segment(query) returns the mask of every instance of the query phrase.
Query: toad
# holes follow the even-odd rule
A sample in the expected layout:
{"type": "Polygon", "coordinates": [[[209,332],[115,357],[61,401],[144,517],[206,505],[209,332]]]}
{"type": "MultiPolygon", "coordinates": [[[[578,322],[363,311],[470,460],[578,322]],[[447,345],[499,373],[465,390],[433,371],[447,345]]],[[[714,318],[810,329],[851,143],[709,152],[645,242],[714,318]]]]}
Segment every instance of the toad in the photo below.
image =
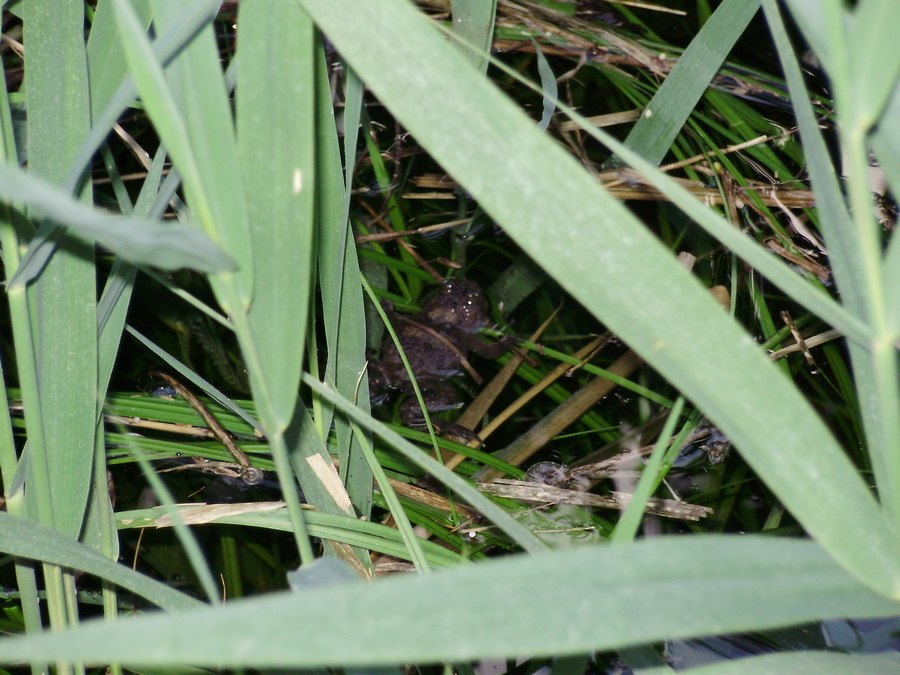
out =
{"type": "MultiPolygon", "coordinates": [[[[445,281],[441,288],[428,299],[419,313],[411,317],[391,313],[391,320],[423,396],[429,414],[456,409],[462,406],[458,393],[447,379],[468,372],[479,385],[482,380],[467,361],[470,352],[489,358],[495,358],[511,347],[511,337],[492,343],[484,342],[476,333],[489,323],[487,302],[479,286],[474,282],[462,278],[445,281]]],[[[396,346],[389,335],[383,340],[380,358],[369,365],[370,389],[373,405],[386,401],[390,390],[398,390],[408,395],[399,408],[401,419],[408,427],[424,428],[424,419],[411,383],[396,346]]],[[[451,432],[468,440],[474,436],[470,431],[432,419],[438,433],[451,432]]]]}

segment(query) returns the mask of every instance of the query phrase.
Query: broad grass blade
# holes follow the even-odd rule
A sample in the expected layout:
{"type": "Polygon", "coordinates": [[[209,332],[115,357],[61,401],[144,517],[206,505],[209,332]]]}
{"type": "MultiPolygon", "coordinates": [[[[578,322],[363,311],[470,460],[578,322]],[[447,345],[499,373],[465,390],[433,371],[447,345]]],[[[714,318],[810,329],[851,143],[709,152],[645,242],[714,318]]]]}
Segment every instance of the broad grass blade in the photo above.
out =
{"type": "Polygon", "coordinates": [[[250,0],[240,5],[236,105],[239,162],[248,212],[252,214],[249,230],[252,244],[255,295],[248,315],[273,414],[283,431],[293,416],[298,393],[307,322],[312,293],[315,174],[314,97],[313,66],[314,30],[310,19],[297,4],[250,0]]]}
{"type": "MultiPolygon", "coordinates": [[[[28,393],[26,405],[40,407],[40,427],[29,426],[29,439],[34,439],[32,463],[36,475],[44,471],[25,493],[44,524],[50,524],[71,538],[79,537],[90,486],[94,443],[97,388],[96,283],[92,246],[65,235],[37,280],[27,289],[38,389],[28,393]]],[[[27,38],[28,116],[28,158],[30,171],[58,184],[63,181],[70,162],[90,124],[87,70],[83,32],[83,6],[61,0],[24,6],[24,24],[27,38]]],[[[3,166],[5,172],[21,176],[17,170],[3,166]]],[[[82,197],[90,202],[89,190],[82,197]]]]}
{"type": "Polygon", "coordinates": [[[145,598],[159,607],[170,610],[181,610],[204,605],[200,601],[169,586],[132,570],[109,559],[97,551],[28,520],[0,512],[0,548],[4,553],[86,572],[106,580],[145,598]]]}
{"type": "Polygon", "coordinates": [[[137,662],[146,666],[173,663],[217,666],[344,667],[464,661],[482,657],[513,658],[526,649],[533,656],[562,656],[683,637],[780,627],[826,617],[888,617],[900,613],[900,605],[876,594],[849,575],[813,542],[748,536],[734,537],[660,537],[624,547],[582,547],[533,556],[516,556],[421,577],[397,576],[371,584],[349,584],[233,601],[222,607],[87,626],[66,632],[0,640],[0,648],[8,661],[39,658],[137,662]],[[359,624],[359,617],[378,617],[348,640],[345,627],[359,624]]]}

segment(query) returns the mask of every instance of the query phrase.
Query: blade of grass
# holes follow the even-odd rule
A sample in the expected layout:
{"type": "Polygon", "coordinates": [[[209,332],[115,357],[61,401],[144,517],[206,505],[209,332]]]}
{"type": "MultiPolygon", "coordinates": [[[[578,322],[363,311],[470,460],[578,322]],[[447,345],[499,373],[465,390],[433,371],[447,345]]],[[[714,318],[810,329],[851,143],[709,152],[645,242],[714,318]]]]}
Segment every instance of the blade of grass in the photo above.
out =
{"type": "Polygon", "coordinates": [[[221,603],[218,590],[209,567],[197,540],[182,519],[171,493],[159,477],[141,450],[136,445],[132,445],[130,449],[154,493],[172,521],[176,534],[183,548],[192,568],[209,600],[214,606],[221,603]]]}
{"type": "MultiPolygon", "coordinates": [[[[96,109],[93,129],[82,145],[78,153],[64,185],[71,191],[78,189],[86,175],[85,170],[94,154],[120,115],[135,97],[136,91],[133,80],[129,77],[119,87],[102,113],[98,114],[96,109]]],[[[176,27],[163,34],[154,47],[166,63],[190,40],[199,28],[214,18],[220,4],[217,0],[198,0],[189,6],[176,27]]],[[[17,283],[27,283],[38,274],[54,251],[57,234],[54,228],[44,228],[33,238],[15,279],[17,283]]],[[[110,3],[102,4],[95,14],[95,21],[100,14],[101,33],[106,34],[110,3]]],[[[139,2],[135,5],[141,16],[141,21],[144,28],[150,22],[145,2],[139,2]]],[[[105,66],[100,69],[107,73],[105,66]]],[[[108,70],[115,71],[114,66],[108,70]]]]}
{"type": "MultiPolygon", "coordinates": [[[[95,109],[92,129],[84,141],[69,172],[66,184],[73,189],[78,185],[87,166],[118,118],[137,95],[137,87],[128,69],[129,74],[109,98],[104,110],[95,109]]],[[[201,28],[214,20],[221,5],[220,0],[196,0],[187,6],[179,19],[152,44],[153,51],[165,66],[185,47],[201,28]]],[[[95,23],[100,22],[101,32],[105,37],[110,15],[115,16],[110,2],[104,0],[95,13],[95,23]]],[[[138,25],[146,28],[151,20],[148,0],[135,0],[133,5],[138,18],[138,25]]],[[[108,92],[104,85],[97,94],[98,103],[108,92]]],[[[115,66],[104,64],[114,71],[115,66]]],[[[123,64],[128,62],[123,58],[123,64]]],[[[89,67],[94,67],[89,61],[89,67]]]]}
{"type": "Polygon", "coordinates": [[[235,414],[261,433],[263,429],[255,418],[242,408],[238,406],[226,395],[198,374],[131,326],[127,325],[125,330],[143,345],[184,378],[194,384],[221,405],[235,414]]]}
{"type": "MultiPolygon", "coordinates": [[[[143,28],[126,0],[112,0],[120,36],[130,68],[147,111],[181,174],[193,217],[200,223],[207,234],[214,242],[222,244],[228,254],[234,256],[244,276],[250,273],[250,244],[245,239],[237,249],[231,248],[236,242],[226,241],[218,222],[207,187],[202,178],[202,170],[191,140],[191,134],[165,78],[161,65],[151,49],[143,28]]],[[[239,299],[232,275],[224,274],[210,277],[216,294],[226,312],[233,313],[243,308],[245,300],[239,299]]],[[[232,186],[233,191],[239,190],[238,186],[232,186]]],[[[233,138],[233,132],[229,131],[227,135],[233,138]]],[[[244,291],[249,291],[249,284],[244,291]]]]}
{"type": "Polygon", "coordinates": [[[406,514],[382,467],[378,461],[370,444],[370,440],[356,424],[350,424],[378,486],[396,523],[404,543],[407,548],[409,558],[413,561],[417,571],[421,574],[430,572],[431,568],[406,514]]]}
{"type": "Polygon", "coordinates": [[[652,163],[659,164],[680,132],[687,119],[732,48],[758,10],[760,0],[724,0],[702,27],[659,88],[624,142],[628,147],[652,163]]]}
{"type": "MultiPolygon", "coordinates": [[[[34,214],[50,218],[56,223],[70,229],[75,236],[97,242],[122,258],[133,263],[150,265],[164,269],[192,268],[207,272],[235,270],[235,262],[205,235],[193,228],[182,225],[165,224],[140,217],[117,216],[85,205],[46,181],[11,166],[0,165],[0,197],[10,202],[14,200],[27,205],[34,214]]],[[[9,285],[16,287],[29,280],[27,276],[16,276],[9,285]]]]}
{"type": "Polygon", "coordinates": [[[169,586],[114,562],[102,554],[54,531],[36,524],[29,520],[0,512],[0,552],[53,564],[86,572],[115,584],[144,598],[165,610],[180,610],[201,606],[202,602],[169,586]]]}
{"type": "Polygon", "coordinates": [[[313,196],[315,190],[314,151],[313,26],[303,10],[289,2],[272,5],[264,0],[250,0],[240,5],[239,20],[241,31],[237,57],[236,120],[239,159],[248,212],[254,214],[250,224],[255,294],[248,318],[271,401],[272,413],[282,431],[292,418],[298,395],[312,280],[313,196]]]}
{"type": "Polygon", "coordinates": [[[568,655],[668,639],[788,625],[826,617],[887,617],[900,613],[900,605],[875,594],[845,572],[815,543],[767,537],[659,537],[624,547],[579,547],[536,556],[516,556],[424,576],[397,576],[371,584],[343,584],[234,601],[222,607],[96,624],[61,633],[1,639],[0,648],[8,661],[35,658],[118,660],[152,665],[170,663],[266,667],[369,666],[521,656],[524,643],[532,656],[568,655]],[[380,617],[348,642],[345,629],[362,617],[380,617]]]}
{"type": "MultiPolygon", "coordinates": [[[[194,198],[188,193],[188,202],[194,215],[221,240],[222,246],[238,263],[237,271],[218,280],[211,278],[218,299],[228,313],[236,313],[239,308],[229,304],[238,303],[243,311],[247,310],[253,295],[254,257],[239,155],[228,95],[211,24],[198,32],[181,54],[168,65],[165,72],[167,86],[150,91],[139,85],[143,100],[156,126],[162,122],[160,114],[154,115],[151,107],[156,97],[172,96],[175,107],[164,112],[172,129],[178,126],[176,117],[183,121],[187,146],[181,149],[195,162],[198,173],[189,180],[185,172],[185,189],[189,190],[193,181],[197,181],[194,198]]],[[[183,3],[178,0],[153,0],[154,24],[162,32],[181,19],[183,3]]],[[[154,61],[145,68],[161,74],[161,64],[153,53],[146,37],[141,35],[141,52],[154,61]]],[[[163,133],[162,137],[176,164],[185,171],[172,141],[163,133]]],[[[129,56],[129,62],[136,77],[134,60],[129,56]]]]}
{"type": "MultiPolygon", "coordinates": [[[[97,350],[94,265],[92,249],[69,237],[62,239],[57,254],[48,263],[38,280],[26,291],[32,310],[31,323],[37,362],[38,390],[26,396],[31,405],[40,407],[42,439],[33,445],[35,475],[46,471],[46,482],[36,482],[28,492],[43,522],[74,538],[78,537],[87,500],[93,457],[96,406],[97,350]],[[46,499],[51,505],[52,517],[39,504],[46,499]]],[[[30,171],[55,183],[64,179],[66,164],[89,127],[89,110],[82,7],[64,1],[25,7],[25,27],[28,44],[28,154],[30,171]]],[[[21,171],[2,166],[4,186],[22,177],[21,171]]]]}
{"type": "MultiPolygon", "coordinates": [[[[883,284],[878,224],[874,220],[867,176],[867,151],[864,140],[858,138],[866,123],[852,120],[855,96],[846,82],[835,86],[839,111],[848,115],[847,126],[858,128],[856,132],[841,131],[840,136],[853,208],[852,219],[843,205],[843,197],[834,175],[831,160],[805,92],[801,73],[776,6],[767,0],[764,7],[792,95],[817,197],[822,196],[820,207],[823,228],[835,276],[844,296],[844,305],[857,316],[865,318],[872,326],[872,338],[864,345],[849,344],[869,452],[885,511],[896,523],[900,523],[900,450],[900,383],[897,376],[897,353],[892,343],[888,317],[892,310],[886,304],[886,289],[883,284]]],[[[837,37],[829,43],[829,62],[836,67],[847,60],[845,41],[837,37]]],[[[810,22],[806,11],[799,17],[808,35],[810,22]]],[[[840,79],[841,73],[835,72],[832,77],[840,79]]]]}
{"type": "Polygon", "coordinates": [[[658,486],[657,475],[663,456],[666,452],[669,441],[673,436],[676,424],[680,421],[681,413],[684,406],[684,399],[679,397],[669,412],[664,426],[655,445],[651,455],[643,468],[640,479],[635,487],[629,504],[621,516],[611,537],[613,543],[620,543],[632,542],[635,538],[646,508],[646,503],[658,486]]]}
{"type": "MultiPolygon", "coordinates": [[[[349,219],[350,189],[355,162],[363,87],[351,70],[347,70],[347,95],[344,107],[344,153],[346,168],[342,166],[324,48],[320,45],[317,49],[317,163],[319,181],[317,186],[318,260],[324,326],[328,358],[324,378],[346,397],[357,401],[361,409],[369,411],[369,386],[366,371],[366,328],[358,258],[349,219]]],[[[328,430],[333,419],[341,477],[351,500],[361,515],[369,517],[371,513],[373,476],[363,451],[345,417],[334,418],[332,407],[325,405],[320,427],[328,430]]]]}
{"type": "Polygon", "coordinates": [[[489,62],[486,56],[491,50],[493,39],[497,0],[451,0],[452,26],[453,32],[457,34],[467,46],[463,50],[465,57],[484,75],[487,71],[489,62]]]}
{"type": "MultiPolygon", "coordinates": [[[[25,516],[26,506],[21,484],[16,482],[17,470],[26,468],[19,463],[19,456],[16,450],[8,405],[2,421],[2,437],[0,441],[0,476],[9,514],[25,516]]],[[[20,595],[20,602],[25,630],[29,632],[40,631],[42,621],[35,566],[28,561],[17,559],[14,564],[16,582],[20,595]]],[[[0,204],[0,239],[4,270],[7,280],[14,274],[19,263],[18,251],[20,223],[18,227],[13,224],[13,212],[6,204],[0,204]]],[[[0,83],[0,161],[18,165],[18,155],[5,77],[0,83]]],[[[26,380],[33,383],[33,350],[29,350],[18,360],[17,371],[26,373],[26,380]]],[[[10,301],[10,316],[15,316],[17,312],[27,317],[23,309],[23,294],[19,293],[19,302],[10,301]]],[[[43,672],[49,669],[46,663],[32,662],[32,672],[43,672]]],[[[2,400],[9,400],[5,374],[2,375],[2,400]]],[[[14,337],[21,340],[26,334],[19,323],[19,335],[15,333],[17,323],[13,321],[14,337]]]]}
{"type": "MultiPolygon", "coordinates": [[[[56,254],[46,263],[39,278],[27,289],[8,289],[19,361],[23,398],[31,408],[28,429],[28,470],[25,490],[26,514],[74,539],[80,535],[91,485],[95,429],[97,360],[94,260],[92,247],[70,237],[61,237],[56,254]]],[[[23,29],[27,46],[26,75],[28,82],[27,153],[30,171],[56,183],[62,179],[66,161],[77,149],[77,143],[90,124],[82,6],[59,1],[24,6],[23,29]]],[[[56,629],[79,620],[72,575],[51,564],[43,565],[49,620],[56,629]]],[[[73,668],[57,663],[60,673],[72,672],[73,668]]],[[[20,264],[17,253],[12,255],[14,266],[20,264]]],[[[90,202],[90,189],[81,196],[90,202]]]]}

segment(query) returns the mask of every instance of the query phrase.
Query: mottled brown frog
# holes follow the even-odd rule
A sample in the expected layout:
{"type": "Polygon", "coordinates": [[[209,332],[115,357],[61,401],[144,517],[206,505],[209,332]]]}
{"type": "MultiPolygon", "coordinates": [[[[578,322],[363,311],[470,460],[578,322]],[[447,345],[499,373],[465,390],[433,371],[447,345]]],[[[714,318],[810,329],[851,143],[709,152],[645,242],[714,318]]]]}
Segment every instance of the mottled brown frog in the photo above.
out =
{"type": "MultiPolygon", "coordinates": [[[[489,324],[488,305],[480,287],[474,282],[462,279],[448,280],[428,299],[419,313],[411,317],[392,313],[391,319],[423,395],[428,413],[436,413],[461,407],[462,403],[457,391],[447,379],[467,372],[480,384],[481,379],[468,362],[468,355],[473,352],[488,358],[495,358],[510,348],[513,338],[506,338],[494,343],[484,342],[476,333],[489,324]]],[[[409,427],[423,428],[424,419],[409,378],[393,340],[387,335],[382,343],[380,359],[369,364],[370,387],[373,403],[378,404],[387,399],[390,390],[399,390],[409,396],[400,406],[401,419],[409,427]]],[[[432,419],[439,433],[452,430],[455,435],[465,435],[460,428],[432,419]]]]}

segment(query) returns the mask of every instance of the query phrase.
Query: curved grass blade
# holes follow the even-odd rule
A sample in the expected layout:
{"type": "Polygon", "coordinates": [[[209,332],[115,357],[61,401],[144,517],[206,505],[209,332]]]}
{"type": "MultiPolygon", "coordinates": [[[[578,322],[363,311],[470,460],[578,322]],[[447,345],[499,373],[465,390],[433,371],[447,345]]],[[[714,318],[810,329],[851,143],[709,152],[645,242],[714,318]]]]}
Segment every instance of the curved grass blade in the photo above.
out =
{"type": "Polygon", "coordinates": [[[138,573],[113,561],[91,548],[31,521],[0,512],[0,551],[9,554],[86,572],[111,582],[148,600],[161,608],[169,610],[179,610],[202,606],[203,603],[162,583],[138,573]]]}
{"type": "Polygon", "coordinates": [[[532,656],[563,656],[663,640],[783,626],[831,617],[888,617],[900,613],[900,605],[872,592],[836,565],[822,549],[812,542],[747,536],[730,537],[659,537],[624,547],[582,547],[533,556],[516,556],[423,576],[396,576],[369,584],[344,584],[232,601],[222,607],[88,625],[75,630],[0,640],[0,652],[9,663],[33,658],[128,662],[154,666],[168,663],[266,667],[376,666],[403,663],[427,663],[520,656],[524,645],[532,656]],[[359,625],[359,617],[378,617],[348,640],[346,626],[359,625]]]}
{"type": "MultiPolygon", "coordinates": [[[[166,269],[190,268],[206,272],[235,270],[235,262],[205,235],[194,228],[176,224],[170,225],[144,218],[120,216],[89,207],[48,182],[8,165],[0,165],[0,197],[8,201],[25,204],[36,214],[42,215],[67,228],[76,236],[96,241],[126,261],[166,269]]],[[[17,286],[31,278],[25,274],[23,265],[9,285],[17,286]]]]}

